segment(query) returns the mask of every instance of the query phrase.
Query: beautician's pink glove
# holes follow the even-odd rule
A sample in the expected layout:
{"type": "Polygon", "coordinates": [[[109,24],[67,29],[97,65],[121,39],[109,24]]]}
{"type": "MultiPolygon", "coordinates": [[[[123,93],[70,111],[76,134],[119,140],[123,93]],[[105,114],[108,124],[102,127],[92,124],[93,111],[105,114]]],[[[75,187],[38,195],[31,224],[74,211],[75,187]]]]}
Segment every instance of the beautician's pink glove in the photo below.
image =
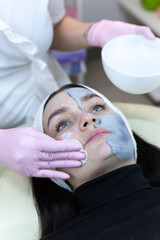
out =
{"type": "Polygon", "coordinates": [[[155,36],[154,35],[148,27],[144,26],[140,26],[132,24],[117,21],[103,20],[102,21],[95,23],[89,28],[87,35],[87,39],[90,45],[92,46],[103,47],[107,42],[116,37],[127,34],[140,34],[145,36],[146,38],[151,39],[155,39],[155,36]]]}
{"type": "Polygon", "coordinates": [[[81,160],[85,159],[84,153],[80,152],[82,148],[82,144],[72,141],[57,141],[33,128],[28,127],[26,128],[16,128],[5,130],[0,130],[0,162],[22,175],[27,176],[54,178],[65,179],[69,178],[69,175],[63,172],[52,170],[52,168],[61,168],[78,167],[82,165],[81,160]]]}

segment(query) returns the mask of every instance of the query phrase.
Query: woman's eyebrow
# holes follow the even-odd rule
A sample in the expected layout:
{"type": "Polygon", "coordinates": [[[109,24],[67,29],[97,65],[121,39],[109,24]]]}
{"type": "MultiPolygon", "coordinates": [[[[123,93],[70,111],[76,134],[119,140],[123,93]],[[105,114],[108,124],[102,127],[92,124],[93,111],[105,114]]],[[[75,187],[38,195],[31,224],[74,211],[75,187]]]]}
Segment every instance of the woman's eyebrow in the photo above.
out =
{"type": "Polygon", "coordinates": [[[85,102],[89,100],[94,97],[96,97],[100,98],[98,95],[94,94],[89,94],[85,95],[83,98],[82,96],[82,100],[81,98],[82,102],[85,102]]]}
{"type": "Polygon", "coordinates": [[[58,109],[51,113],[48,119],[47,126],[48,128],[49,126],[49,124],[52,118],[59,114],[60,114],[69,110],[69,108],[67,107],[62,107],[58,109]]]}

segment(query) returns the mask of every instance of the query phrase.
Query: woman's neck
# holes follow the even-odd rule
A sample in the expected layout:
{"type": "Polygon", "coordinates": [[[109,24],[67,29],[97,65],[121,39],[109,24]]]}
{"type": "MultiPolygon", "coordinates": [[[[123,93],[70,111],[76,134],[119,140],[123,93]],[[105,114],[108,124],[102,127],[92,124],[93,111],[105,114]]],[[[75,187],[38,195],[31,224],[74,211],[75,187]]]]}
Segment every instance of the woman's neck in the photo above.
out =
{"type": "Polygon", "coordinates": [[[100,167],[100,171],[98,171],[89,177],[87,177],[87,180],[78,176],[71,177],[68,182],[69,182],[73,190],[74,190],[80,186],[81,185],[91,180],[101,176],[112,171],[125,166],[136,164],[135,159],[128,159],[120,160],[115,157],[116,156],[110,156],[112,157],[108,158],[105,160],[107,164],[105,164],[101,169],[100,167]]]}

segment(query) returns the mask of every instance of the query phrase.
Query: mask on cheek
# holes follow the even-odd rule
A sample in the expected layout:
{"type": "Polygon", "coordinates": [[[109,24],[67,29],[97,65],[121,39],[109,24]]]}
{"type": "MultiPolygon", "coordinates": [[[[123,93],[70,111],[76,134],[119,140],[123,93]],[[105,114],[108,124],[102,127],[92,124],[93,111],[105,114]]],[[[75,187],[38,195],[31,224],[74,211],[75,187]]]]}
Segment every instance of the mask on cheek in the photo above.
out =
{"type": "Polygon", "coordinates": [[[115,107],[108,99],[94,90],[87,87],[87,89],[83,88],[72,88],[65,90],[69,95],[71,97],[77,102],[78,106],[81,110],[82,111],[81,101],[80,101],[83,96],[94,93],[96,94],[104,100],[107,105],[114,113],[104,114],[106,115],[97,116],[98,120],[99,120],[98,123],[94,124],[95,129],[96,128],[102,128],[107,129],[107,130],[112,132],[112,134],[108,136],[106,141],[109,146],[111,147],[113,154],[115,154],[117,158],[121,160],[124,159],[131,159],[136,158],[136,143],[133,136],[132,131],[127,120],[120,110],[115,107]]]}
{"type": "Polygon", "coordinates": [[[120,116],[116,113],[112,113],[108,114],[101,116],[98,117],[99,121],[95,125],[96,128],[104,128],[112,132],[112,134],[108,136],[106,141],[109,146],[111,147],[112,151],[112,153],[116,155],[117,158],[121,160],[124,159],[133,159],[134,157],[134,145],[130,135],[126,126],[124,122],[120,116]]]}

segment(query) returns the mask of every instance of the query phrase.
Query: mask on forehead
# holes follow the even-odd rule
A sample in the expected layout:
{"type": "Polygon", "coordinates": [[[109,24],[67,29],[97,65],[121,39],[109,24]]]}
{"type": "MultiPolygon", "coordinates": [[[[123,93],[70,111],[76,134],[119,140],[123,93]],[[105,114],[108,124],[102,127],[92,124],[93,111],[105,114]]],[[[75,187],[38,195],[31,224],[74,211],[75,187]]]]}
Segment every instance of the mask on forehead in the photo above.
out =
{"type": "Polygon", "coordinates": [[[110,110],[114,111],[114,113],[112,113],[96,116],[98,118],[98,122],[94,124],[95,129],[96,128],[104,128],[107,130],[112,132],[112,134],[108,136],[106,140],[107,144],[111,147],[113,154],[115,154],[117,158],[121,160],[124,159],[132,159],[137,156],[136,155],[136,144],[130,127],[127,120],[123,114],[106,98],[102,95],[100,94],[96,91],[87,87],[87,89],[83,88],[72,88],[64,90],[70,95],[68,96],[72,97],[77,103],[79,108],[83,111],[81,104],[81,99],[86,95],[91,94],[95,94],[102,98],[105,102],[110,110]]]}

